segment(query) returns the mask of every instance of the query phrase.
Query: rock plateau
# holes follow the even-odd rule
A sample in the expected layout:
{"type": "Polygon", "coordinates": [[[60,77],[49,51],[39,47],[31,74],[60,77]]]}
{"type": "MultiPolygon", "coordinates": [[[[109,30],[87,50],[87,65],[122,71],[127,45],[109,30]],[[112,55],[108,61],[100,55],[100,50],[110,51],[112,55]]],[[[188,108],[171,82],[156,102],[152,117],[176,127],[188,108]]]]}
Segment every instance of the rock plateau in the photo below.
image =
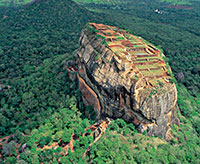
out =
{"type": "Polygon", "coordinates": [[[115,27],[101,24],[89,23],[82,31],[81,36],[79,41],[80,47],[77,52],[78,74],[79,88],[81,91],[85,105],[92,105],[97,114],[98,119],[109,117],[114,119],[121,118],[129,122],[133,122],[141,133],[145,131],[149,135],[161,136],[164,138],[168,138],[170,133],[170,124],[179,124],[176,113],[177,105],[177,94],[176,85],[173,83],[171,70],[168,64],[164,61],[165,57],[163,53],[157,48],[140,37],[133,35],[126,31],[115,27]]]}

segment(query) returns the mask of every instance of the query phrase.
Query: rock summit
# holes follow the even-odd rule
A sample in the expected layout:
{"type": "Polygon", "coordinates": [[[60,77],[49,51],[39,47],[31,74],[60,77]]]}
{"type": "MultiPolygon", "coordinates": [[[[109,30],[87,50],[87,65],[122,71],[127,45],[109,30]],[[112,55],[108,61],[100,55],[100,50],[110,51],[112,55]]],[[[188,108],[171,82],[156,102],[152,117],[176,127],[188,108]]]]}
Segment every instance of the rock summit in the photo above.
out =
{"type": "Polygon", "coordinates": [[[167,62],[165,62],[165,57],[162,51],[140,37],[131,34],[125,30],[115,27],[101,24],[89,23],[82,31],[81,36],[79,41],[80,47],[77,52],[78,74],[79,87],[85,104],[88,105],[92,105],[97,114],[98,119],[109,117],[114,119],[118,118],[122,118],[127,121],[134,123],[139,131],[142,132],[146,131],[147,134],[153,136],[161,136],[166,139],[170,134],[170,124],[179,124],[179,123],[176,113],[177,92],[176,85],[174,84],[171,70],[167,62]]]}

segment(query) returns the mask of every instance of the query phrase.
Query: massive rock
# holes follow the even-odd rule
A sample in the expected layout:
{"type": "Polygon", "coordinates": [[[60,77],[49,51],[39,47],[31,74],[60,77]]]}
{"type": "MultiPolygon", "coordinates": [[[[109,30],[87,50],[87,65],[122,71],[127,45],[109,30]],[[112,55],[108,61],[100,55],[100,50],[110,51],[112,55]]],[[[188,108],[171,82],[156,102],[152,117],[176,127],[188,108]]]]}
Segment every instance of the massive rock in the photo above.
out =
{"type": "Polygon", "coordinates": [[[168,137],[170,128],[170,124],[174,123],[179,124],[176,114],[177,91],[171,76],[171,70],[169,66],[164,60],[165,57],[163,53],[154,46],[140,37],[135,36],[127,32],[116,27],[101,24],[89,23],[82,31],[81,36],[79,41],[80,47],[77,52],[78,73],[79,87],[82,93],[83,100],[86,105],[92,105],[97,114],[97,118],[101,119],[105,117],[116,118],[122,118],[129,122],[133,122],[141,133],[142,132],[146,131],[148,135],[162,136],[164,138],[168,137]]]}

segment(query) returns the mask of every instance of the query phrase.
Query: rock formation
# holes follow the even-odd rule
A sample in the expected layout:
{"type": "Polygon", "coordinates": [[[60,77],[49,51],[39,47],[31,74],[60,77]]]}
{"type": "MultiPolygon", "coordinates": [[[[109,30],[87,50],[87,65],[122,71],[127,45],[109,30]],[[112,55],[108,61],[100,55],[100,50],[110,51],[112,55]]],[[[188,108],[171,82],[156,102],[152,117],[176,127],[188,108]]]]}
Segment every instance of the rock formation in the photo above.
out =
{"type": "Polygon", "coordinates": [[[82,31],[81,36],[79,41],[80,47],[77,52],[78,73],[79,87],[82,93],[83,100],[86,105],[92,105],[97,114],[97,118],[99,119],[107,117],[114,118],[122,118],[129,122],[133,122],[140,132],[146,131],[148,135],[159,136],[166,138],[170,130],[169,125],[173,123],[179,124],[176,114],[176,110],[177,92],[175,84],[172,81],[171,70],[167,63],[164,60],[165,57],[163,53],[155,47],[140,37],[135,36],[123,30],[116,27],[101,24],[89,23],[82,31]]]}

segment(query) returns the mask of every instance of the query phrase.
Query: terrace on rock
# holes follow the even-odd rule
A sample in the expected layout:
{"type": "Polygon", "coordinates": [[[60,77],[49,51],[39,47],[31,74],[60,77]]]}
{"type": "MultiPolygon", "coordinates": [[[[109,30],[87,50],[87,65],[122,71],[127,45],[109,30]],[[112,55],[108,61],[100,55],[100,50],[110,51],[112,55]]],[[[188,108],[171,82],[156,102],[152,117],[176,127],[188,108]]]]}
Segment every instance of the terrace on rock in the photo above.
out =
{"type": "Polygon", "coordinates": [[[123,63],[125,66],[125,70],[126,70],[122,76],[130,78],[136,78],[134,77],[141,78],[146,79],[150,86],[151,84],[153,87],[158,78],[161,78],[158,80],[164,83],[168,83],[169,78],[171,78],[166,67],[166,65],[163,59],[164,56],[162,52],[151,45],[150,45],[146,43],[140,38],[128,33],[124,30],[121,30],[118,28],[110,26],[106,26],[102,24],[98,24],[92,23],[90,25],[100,32],[96,34],[105,38],[107,44],[110,50],[115,54],[116,58],[115,58],[118,62],[118,67],[122,69],[123,63]]]}

